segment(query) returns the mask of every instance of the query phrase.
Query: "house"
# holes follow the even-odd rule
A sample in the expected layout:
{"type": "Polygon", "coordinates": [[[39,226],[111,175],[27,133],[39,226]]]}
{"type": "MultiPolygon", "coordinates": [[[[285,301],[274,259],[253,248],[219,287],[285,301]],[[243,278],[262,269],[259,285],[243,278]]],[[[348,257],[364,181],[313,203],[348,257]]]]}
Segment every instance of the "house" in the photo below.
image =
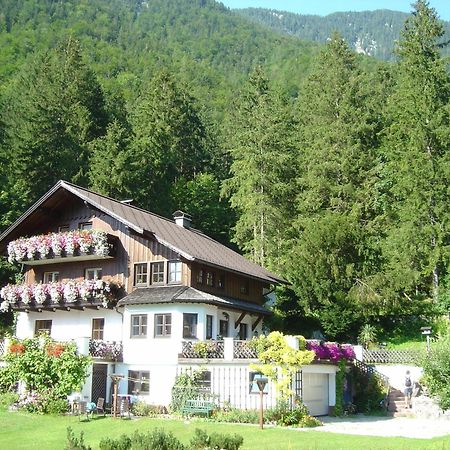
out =
{"type": "MultiPolygon", "coordinates": [[[[124,379],[119,383],[119,395],[135,395],[149,403],[166,405],[170,402],[173,383],[177,374],[193,368],[204,368],[202,381],[206,389],[218,395],[220,400],[244,408],[258,407],[257,396],[250,393],[249,385],[254,375],[249,366],[256,356],[245,341],[262,332],[263,319],[271,313],[264,305],[264,295],[284,280],[190,226],[191,218],[178,210],[173,221],[61,180],[0,236],[0,252],[23,266],[24,284],[3,287],[1,308],[19,311],[16,332],[19,340],[45,331],[58,341],[75,340],[81,352],[88,353],[93,357],[92,367],[83,389],[84,397],[94,402],[99,397],[111,398],[111,374],[122,374],[124,379]],[[203,348],[196,344],[205,341],[203,348]]],[[[323,364],[306,366],[295,382],[295,389],[302,394],[314,414],[327,414],[329,406],[334,406],[335,366],[323,364]]],[[[275,403],[275,390],[269,386],[268,404],[275,403]]]]}

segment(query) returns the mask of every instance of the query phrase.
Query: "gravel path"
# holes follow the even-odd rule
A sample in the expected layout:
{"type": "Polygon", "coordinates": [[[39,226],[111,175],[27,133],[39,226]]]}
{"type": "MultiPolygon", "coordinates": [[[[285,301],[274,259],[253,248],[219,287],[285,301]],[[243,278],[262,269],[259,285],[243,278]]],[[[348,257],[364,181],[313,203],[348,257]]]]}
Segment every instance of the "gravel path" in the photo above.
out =
{"type": "Polygon", "coordinates": [[[320,418],[324,424],[322,427],[313,428],[315,431],[330,432],[346,434],[384,436],[392,436],[428,439],[450,435],[450,421],[446,420],[417,419],[411,418],[375,417],[357,416],[350,418],[340,418],[328,417],[320,418]]]}

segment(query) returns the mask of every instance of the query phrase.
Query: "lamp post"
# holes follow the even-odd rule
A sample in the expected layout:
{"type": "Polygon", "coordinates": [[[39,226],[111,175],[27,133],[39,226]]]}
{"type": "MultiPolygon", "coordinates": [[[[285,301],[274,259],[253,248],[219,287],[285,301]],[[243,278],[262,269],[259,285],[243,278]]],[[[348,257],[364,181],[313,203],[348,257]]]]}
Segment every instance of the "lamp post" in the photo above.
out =
{"type": "Polygon", "coordinates": [[[264,420],[263,413],[263,398],[265,386],[266,386],[268,382],[268,378],[263,376],[261,376],[256,379],[256,381],[260,394],[260,414],[259,416],[260,428],[263,429],[263,424],[264,420]]]}
{"type": "Polygon", "coordinates": [[[432,332],[432,328],[430,327],[421,327],[421,333],[426,336],[427,344],[427,353],[431,352],[430,351],[430,337],[432,332]]]}
{"type": "Polygon", "coordinates": [[[110,377],[112,381],[113,385],[113,397],[112,414],[113,418],[116,418],[117,414],[117,403],[118,387],[120,380],[124,378],[124,375],[118,374],[111,374],[110,377]]]}

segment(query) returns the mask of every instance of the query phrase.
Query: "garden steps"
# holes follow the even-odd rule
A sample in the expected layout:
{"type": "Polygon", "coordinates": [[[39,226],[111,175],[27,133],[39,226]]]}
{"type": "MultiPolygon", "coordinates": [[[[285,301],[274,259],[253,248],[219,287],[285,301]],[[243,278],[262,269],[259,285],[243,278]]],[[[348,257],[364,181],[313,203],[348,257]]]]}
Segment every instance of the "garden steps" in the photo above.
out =
{"type": "Polygon", "coordinates": [[[407,408],[405,404],[405,398],[403,392],[397,389],[391,388],[389,395],[388,412],[392,413],[396,417],[408,417],[413,415],[411,409],[407,408]]]}

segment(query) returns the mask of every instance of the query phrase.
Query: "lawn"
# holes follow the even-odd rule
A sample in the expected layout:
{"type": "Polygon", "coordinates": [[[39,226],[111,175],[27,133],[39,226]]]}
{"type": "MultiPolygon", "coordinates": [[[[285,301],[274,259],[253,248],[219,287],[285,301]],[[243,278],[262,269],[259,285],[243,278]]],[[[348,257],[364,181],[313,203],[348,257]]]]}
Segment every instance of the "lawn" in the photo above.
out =
{"type": "Polygon", "coordinates": [[[58,450],[64,450],[66,442],[66,430],[69,425],[77,436],[83,430],[86,443],[97,449],[100,440],[104,437],[118,438],[121,434],[131,434],[136,430],[143,432],[159,427],[171,432],[184,443],[188,443],[194,432],[195,428],[201,428],[210,432],[214,431],[224,433],[240,433],[244,438],[244,449],[272,450],[277,449],[283,450],[296,449],[346,449],[362,449],[366,450],[377,449],[400,449],[404,450],[415,449],[450,449],[450,438],[440,438],[429,440],[424,440],[400,438],[387,438],[333,434],[309,430],[294,430],[278,428],[259,430],[257,426],[245,425],[218,424],[213,422],[199,421],[185,422],[181,420],[171,420],[144,418],[135,420],[104,418],[95,418],[88,422],[79,422],[78,417],[46,416],[41,416],[18,412],[0,411],[0,448],[11,450],[21,449],[58,450]]]}

